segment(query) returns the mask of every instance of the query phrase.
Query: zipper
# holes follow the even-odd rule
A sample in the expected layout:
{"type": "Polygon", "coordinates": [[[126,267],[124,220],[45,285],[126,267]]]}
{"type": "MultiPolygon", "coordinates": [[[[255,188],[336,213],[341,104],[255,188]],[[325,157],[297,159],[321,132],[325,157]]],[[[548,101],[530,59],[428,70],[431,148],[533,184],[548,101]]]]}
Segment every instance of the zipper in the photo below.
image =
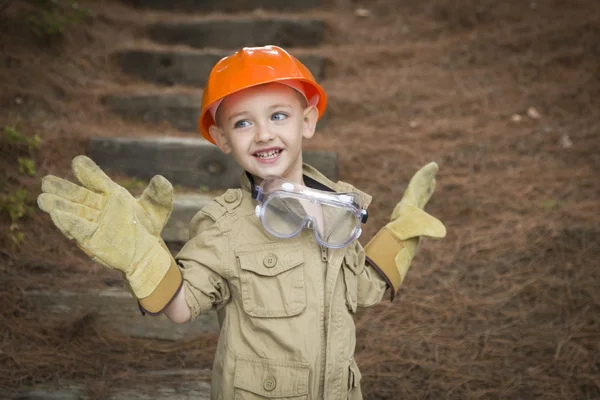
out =
{"type": "Polygon", "coordinates": [[[325,380],[326,366],[326,359],[327,335],[326,327],[328,314],[326,304],[327,300],[326,291],[327,263],[328,257],[326,248],[320,244],[319,245],[321,252],[321,261],[325,263],[323,270],[323,313],[322,330],[322,334],[323,340],[321,346],[321,357],[322,361],[321,370],[320,398],[321,399],[325,400],[324,391],[325,380]]]}

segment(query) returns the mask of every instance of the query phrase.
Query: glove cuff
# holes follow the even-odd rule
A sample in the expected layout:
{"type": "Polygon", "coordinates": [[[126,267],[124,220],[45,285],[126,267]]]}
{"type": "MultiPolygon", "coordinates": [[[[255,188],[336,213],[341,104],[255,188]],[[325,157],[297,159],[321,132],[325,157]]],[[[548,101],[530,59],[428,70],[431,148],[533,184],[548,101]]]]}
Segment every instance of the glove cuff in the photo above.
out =
{"type": "Polygon", "coordinates": [[[370,263],[380,274],[390,287],[391,291],[391,300],[392,302],[403,280],[397,267],[395,261],[396,256],[404,247],[403,242],[396,237],[387,227],[384,227],[373,237],[365,247],[365,254],[370,263]]]}
{"type": "Polygon", "coordinates": [[[183,284],[182,276],[178,266],[173,259],[171,265],[163,278],[153,292],[147,297],[140,299],[138,299],[140,307],[148,314],[155,315],[162,313],[175,297],[178,292],[180,291],[183,284]]]}
{"type": "Polygon", "coordinates": [[[178,267],[169,250],[161,239],[157,239],[157,241],[147,253],[142,256],[135,267],[134,272],[126,277],[135,295],[139,300],[141,306],[151,314],[159,313],[167,306],[178,291],[182,284],[182,277],[178,267]]]}

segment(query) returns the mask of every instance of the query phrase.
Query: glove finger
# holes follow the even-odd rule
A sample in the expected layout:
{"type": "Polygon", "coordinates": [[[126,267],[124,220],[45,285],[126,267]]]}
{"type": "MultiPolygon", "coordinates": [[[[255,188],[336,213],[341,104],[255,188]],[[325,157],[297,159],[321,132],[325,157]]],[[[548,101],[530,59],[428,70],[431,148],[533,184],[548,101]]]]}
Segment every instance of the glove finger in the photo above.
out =
{"type": "Polygon", "coordinates": [[[96,232],[98,225],[72,214],[59,210],[55,210],[50,213],[52,220],[61,232],[70,239],[75,239],[80,247],[84,248],[90,237],[96,232]]]}
{"type": "Polygon", "coordinates": [[[170,182],[162,176],[158,175],[153,177],[149,184],[142,194],[139,200],[139,204],[143,207],[152,221],[154,229],[154,234],[160,234],[172,211],[173,207],[173,188],[170,182]]]}
{"type": "Polygon", "coordinates": [[[48,213],[52,213],[53,211],[58,210],[77,216],[92,222],[96,222],[101,214],[98,210],[76,203],[64,199],[54,194],[43,193],[38,196],[37,201],[39,208],[48,213]]]}
{"type": "Polygon", "coordinates": [[[72,169],[77,179],[87,188],[95,192],[102,193],[107,193],[115,190],[119,186],[115,183],[88,157],[81,155],[74,158],[72,162],[72,169]]]}
{"type": "Polygon", "coordinates": [[[431,162],[417,171],[410,181],[402,201],[407,204],[413,205],[420,208],[424,207],[431,197],[435,189],[436,183],[435,176],[439,169],[437,163],[431,162]]]}
{"type": "Polygon", "coordinates": [[[87,189],[61,178],[50,175],[44,177],[42,180],[42,190],[43,192],[55,195],[72,202],[81,204],[87,207],[98,210],[102,210],[104,206],[104,200],[102,196],[87,189]]]}
{"type": "Polygon", "coordinates": [[[415,237],[419,237],[423,236],[433,238],[442,238],[446,236],[446,228],[438,219],[432,216],[420,208],[410,205],[406,205],[401,208],[400,216],[386,226],[401,240],[406,240],[415,237]]]}

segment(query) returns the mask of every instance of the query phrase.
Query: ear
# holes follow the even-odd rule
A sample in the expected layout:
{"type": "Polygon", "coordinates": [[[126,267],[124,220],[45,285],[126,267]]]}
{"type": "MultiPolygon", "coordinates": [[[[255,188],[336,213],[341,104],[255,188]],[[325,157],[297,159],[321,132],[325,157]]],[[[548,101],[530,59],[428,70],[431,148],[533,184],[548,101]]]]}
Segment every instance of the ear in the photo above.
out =
{"type": "Polygon", "coordinates": [[[228,154],[232,151],[231,146],[230,146],[226,136],[222,130],[216,125],[214,124],[209,127],[209,132],[212,138],[217,146],[223,153],[228,154]]]}
{"type": "Polygon", "coordinates": [[[316,129],[316,125],[318,118],[318,109],[314,106],[309,106],[304,110],[303,117],[303,138],[310,139],[314,134],[316,129]]]}

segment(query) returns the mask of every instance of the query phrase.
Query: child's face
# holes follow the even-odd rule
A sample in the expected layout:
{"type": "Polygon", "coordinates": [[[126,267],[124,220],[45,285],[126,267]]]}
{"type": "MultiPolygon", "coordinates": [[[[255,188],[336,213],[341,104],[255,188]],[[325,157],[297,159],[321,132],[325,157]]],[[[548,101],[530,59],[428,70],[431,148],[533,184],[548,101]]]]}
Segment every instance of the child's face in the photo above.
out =
{"type": "Polygon", "coordinates": [[[246,89],[225,98],[218,108],[217,123],[209,128],[210,133],[219,148],[226,154],[232,153],[235,159],[240,166],[260,180],[271,175],[281,176],[297,183],[302,183],[302,139],[313,137],[318,116],[318,110],[313,106],[307,107],[301,95],[293,89],[281,84],[271,83],[246,89]]]}

